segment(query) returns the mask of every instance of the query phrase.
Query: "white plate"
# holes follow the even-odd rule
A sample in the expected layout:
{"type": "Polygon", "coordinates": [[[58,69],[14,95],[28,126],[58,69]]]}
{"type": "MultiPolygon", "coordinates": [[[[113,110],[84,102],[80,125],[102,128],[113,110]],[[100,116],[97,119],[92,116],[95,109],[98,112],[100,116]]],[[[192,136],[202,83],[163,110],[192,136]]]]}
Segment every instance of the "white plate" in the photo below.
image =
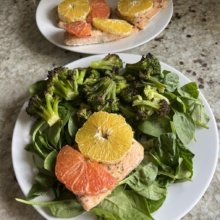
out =
{"type": "MultiPolygon", "coordinates": [[[[218,135],[217,128],[214,117],[209,105],[203,95],[201,93],[201,98],[205,106],[207,112],[210,118],[209,129],[201,129],[196,132],[196,141],[190,145],[190,148],[195,155],[194,160],[194,174],[191,182],[180,183],[172,185],[168,190],[168,195],[165,202],[161,208],[156,212],[153,215],[156,220],[176,220],[182,217],[193,208],[193,207],[200,199],[205,192],[212,179],[217,164],[218,152],[218,135]]],[[[31,154],[25,151],[24,148],[30,141],[29,133],[33,122],[31,118],[25,112],[25,104],[21,110],[15,125],[12,143],[12,158],[14,170],[19,184],[24,194],[27,195],[28,192],[32,185],[34,176],[34,167],[32,163],[32,159],[31,154]]],[[[87,67],[91,61],[103,58],[106,55],[96,55],[81,59],[66,65],[71,68],[78,67],[87,67]]],[[[169,70],[177,74],[180,77],[181,85],[191,81],[175,69],[166,64],[161,63],[163,69],[169,70]]],[[[125,63],[133,63],[140,60],[141,56],[121,53],[120,56],[125,63]]],[[[37,211],[48,220],[57,219],[49,216],[43,209],[36,207],[37,211]]],[[[72,219],[77,220],[90,220],[92,219],[87,213],[72,219]]]]}
{"type": "MultiPolygon", "coordinates": [[[[159,14],[154,17],[149,24],[145,29],[133,35],[126,38],[111,42],[107,43],[98,44],[81,46],[68,46],[64,45],[63,40],[63,30],[57,27],[56,13],[55,9],[59,2],[59,0],[41,0],[38,6],[36,13],[36,19],[37,25],[40,31],[45,38],[57,46],[70,51],[91,54],[96,54],[107,53],[118,52],[130,49],[136,47],[145,43],[156,37],[157,35],[161,33],[168,24],[172,16],[173,11],[173,7],[172,0],[168,0],[168,4],[166,8],[162,10],[159,14]]],[[[115,8],[117,0],[111,0],[113,1],[108,0],[109,4],[112,8],[115,8]]]]}

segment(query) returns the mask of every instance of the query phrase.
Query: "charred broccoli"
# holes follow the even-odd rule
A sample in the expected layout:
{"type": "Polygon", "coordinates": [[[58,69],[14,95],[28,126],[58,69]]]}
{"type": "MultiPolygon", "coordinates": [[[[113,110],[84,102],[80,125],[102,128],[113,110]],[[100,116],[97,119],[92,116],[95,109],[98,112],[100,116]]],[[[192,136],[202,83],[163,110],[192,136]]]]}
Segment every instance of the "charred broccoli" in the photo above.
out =
{"type": "Polygon", "coordinates": [[[77,69],[69,70],[68,68],[64,67],[58,67],[48,72],[48,89],[52,90],[56,95],[66,100],[71,100],[75,99],[78,95],[79,93],[78,89],[78,85],[83,84],[84,78],[86,73],[86,69],[77,69]]]}
{"type": "Polygon", "coordinates": [[[88,103],[92,106],[95,111],[103,111],[114,112],[118,111],[118,107],[119,103],[118,104],[118,99],[116,96],[116,85],[115,81],[108,77],[101,77],[91,88],[90,86],[86,86],[84,87],[84,91],[86,95],[86,99],[88,103]]]}
{"type": "Polygon", "coordinates": [[[92,113],[92,111],[89,105],[87,105],[84,103],[83,102],[80,106],[78,111],[77,112],[77,117],[80,125],[82,125],[89,117],[92,113]]]}
{"type": "Polygon", "coordinates": [[[58,111],[58,107],[60,100],[57,96],[53,96],[49,91],[46,91],[45,94],[37,95],[37,94],[31,97],[27,106],[26,111],[29,115],[39,118],[39,117],[44,120],[51,126],[57,122],[60,119],[58,111]]]}
{"type": "Polygon", "coordinates": [[[159,60],[151,54],[149,52],[146,56],[142,56],[141,60],[136,63],[132,64],[126,64],[126,69],[129,70],[136,71],[139,75],[140,78],[144,78],[145,79],[147,73],[148,76],[153,75],[160,75],[161,73],[161,66],[159,60]]]}
{"type": "Polygon", "coordinates": [[[170,109],[169,104],[170,106],[170,103],[168,99],[163,95],[159,93],[155,87],[152,87],[148,85],[148,86],[145,87],[143,91],[144,95],[143,96],[139,95],[135,96],[132,103],[132,106],[136,107],[137,113],[139,118],[141,119],[145,119],[152,115],[152,114],[157,113],[161,115],[165,115],[169,113],[170,109]]]}
{"type": "Polygon", "coordinates": [[[113,80],[115,81],[116,85],[116,93],[118,94],[127,87],[128,87],[128,84],[126,80],[123,76],[118,75],[114,75],[116,76],[113,76],[113,80]]]}
{"type": "Polygon", "coordinates": [[[108,55],[101,60],[94,61],[90,63],[90,67],[94,69],[106,70],[110,70],[114,72],[118,71],[118,70],[122,69],[123,65],[123,63],[120,57],[116,54],[110,54],[108,55]]]}
{"type": "Polygon", "coordinates": [[[95,83],[100,79],[100,74],[97,70],[93,69],[89,69],[87,76],[84,80],[84,81],[83,85],[88,86],[90,86],[95,83]]]}
{"type": "Polygon", "coordinates": [[[121,91],[119,95],[119,96],[124,102],[128,103],[132,103],[135,96],[139,94],[139,89],[135,87],[135,84],[133,84],[128,86],[122,90],[121,91]]]}
{"type": "Polygon", "coordinates": [[[164,91],[166,87],[162,82],[164,77],[162,72],[161,71],[161,66],[159,60],[151,54],[150,53],[145,56],[142,56],[141,60],[136,63],[132,64],[127,64],[126,67],[126,75],[125,73],[126,78],[129,82],[136,81],[141,82],[141,84],[150,85],[152,85],[157,88],[160,92],[164,92],[164,91]]]}

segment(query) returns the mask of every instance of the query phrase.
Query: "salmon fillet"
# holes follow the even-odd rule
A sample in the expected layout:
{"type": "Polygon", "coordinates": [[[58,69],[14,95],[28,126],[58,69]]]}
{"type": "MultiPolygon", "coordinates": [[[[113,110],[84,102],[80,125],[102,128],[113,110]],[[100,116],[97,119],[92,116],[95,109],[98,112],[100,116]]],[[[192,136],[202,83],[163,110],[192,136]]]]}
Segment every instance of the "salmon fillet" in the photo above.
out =
{"type": "MultiPolygon", "coordinates": [[[[67,32],[65,32],[64,37],[64,43],[69,46],[77,46],[86,45],[103,43],[108,42],[114,41],[126,37],[124,36],[115,35],[104,32],[97,30],[92,30],[91,32],[91,36],[85,37],[83,37],[79,38],[72,35],[67,32]]],[[[136,28],[134,28],[131,34],[131,35],[139,31],[138,30],[137,28],[136,28]]]]}
{"type": "Polygon", "coordinates": [[[128,21],[140,29],[144,29],[144,28],[151,19],[156,15],[164,8],[165,8],[167,4],[167,0],[153,0],[153,7],[149,10],[148,10],[144,13],[141,15],[137,17],[130,17],[124,16],[117,10],[116,9],[116,14],[120,17],[128,21]]]}
{"type": "MultiPolygon", "coordinates": [[[[138,142],[135,140],[133,140],[131,149],[129,151],[123,158],[119,163],[108,165],[110,164],[103,164],[110,173],[116,179],[118,183],[122,180],[132,171],[140,164],[144,157],[144,149],[142,145],[138,142]]],[[[112,189],[105,192],[103,192],[97,195],[86,195],[79,197],[79,201],[80,201],[84,209],[88,211],[99,204],[107,196],[111,193],[113,189],[112,189]]]]}

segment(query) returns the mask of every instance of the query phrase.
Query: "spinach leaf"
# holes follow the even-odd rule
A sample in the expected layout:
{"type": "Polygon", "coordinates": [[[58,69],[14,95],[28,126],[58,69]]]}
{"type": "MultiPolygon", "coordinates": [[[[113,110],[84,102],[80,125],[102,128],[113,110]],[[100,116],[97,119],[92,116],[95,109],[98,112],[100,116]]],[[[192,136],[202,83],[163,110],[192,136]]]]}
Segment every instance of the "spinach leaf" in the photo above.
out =
{"type": "MultiPolygon", "coordinates": [[[[192,159],[194,155],[187,149],[184,146],[180,140],[176,137],[174,133],[170,133],[168,134],[164,134],[160,136],[160,138],[155,139],[155,144],[154,148],[151,149],[150,154],[155,163],[159,166],[158,175],[159,176],[163,176],[167,178],[168,178],[168,182],[177,181],[183,181],[188,180],[192,177],[193,173],[193,163],[192,159]]],[[[165,179],[165,183],[162,185],[165,185],[166,181],[165,179]]]]}
{"type": "Polygon", "coordinates": [[[210,119],[205,110],[203,105],[201,104],[203,103],[194,103],[194,104],[191,109],[190,112],[190,114],[193,120],[198,127],[208,128],[208,125],[207,125],[210,119]]]}
{"type": "Polygon", "coordinates": [[[44,187],[46,186],[44,185],[39,184],[41,183],[35,182],[32,186],[26,198],[29,200],[39,196],[47,192],[48,191],[48,187],[44,187]]]}
{"type": "Polygon", "coordinates": [[[172,108],[175,112],[175,110],[183,113],[187,113],[186,112],[188,108],[187,105],[181,98],[177,96],[175,100],[174,100],[172,104],[172,108]]]}
{"type": "Polygon", "coordinates": [[[125,190],[121,185],[114,190],[112,194],[107,197],[96,207],[91,210],[92,213],[105,219],[112,220],[131,220],[135,219],[142,220],[153,220],[152,216],[150,214],[148,206],[147,200],[142,197],[131,190],[125,190]]]}
{"type": "Polygon", "coordinates": [[[153,183],[146,187],[143,191],[140,191],[137,193],[148,199],[153,200],[160,200],[164,198],[165,196],[166,198],[167,191],[166,187],[161,186],[158,182],[154,181],[153,183]]]}
{"type": "Polygon", "coordinates": [[[29,146],[25,149],[35,153],[40,157],[44,159],[47,155],[48,154],[48,150],[49,149],[45,148],[45,144],[41,144],[45,142],[44,141],[41,137],[42,132],[44,131],[47,126],[46,122],[45,122],[42,120],[37,120],[34,124],[32,128],[31,133],[32,140],[31,144],[27,145],[29,146]]]}
{"type": "Polygon", "coordinates": [[[18,201],[28,205],[35,205],[48,208],[52,215],[52,216],[60,218],[68,218],[78,216],[78,215],[83,213],[84,211],[82,207],[78,202],[78,201],[73,199],[69,200],[60,200],[44,202],[38,201],[32,201],[28,200],[16,199],[18,201]]]}
{"type": "Polygon", "coordinates": [[[53,175],[56,161],[56,158],[58,153],[55,149],[54,151],[50,152],[47,156],[44,161],[44,169],[48,170],[49,171],[50,171],[53,175]]]}
{"type": "Polygon", "coordinates": [[[158,171],[158,167],[152,163],[150,161],[149,163],[145,165],[143,164],[140,165],[138,169],[126,178],[120,182],[120,185],[125,183],[129,185],[132,188],[138,188],[143,186],[144,185],[150,185],[156,178],[158,171]]]}
{"type": "Polygon", "coordinates": [[[186,145],[190,143],[194,137],[195,135],[195,125],[192,119],[189,115],[178,112],[175,112],[174,116],[173,117],[173,123],[177,134],[179,138],[182,142],[182,143],[186,145]]]}
{"type": "Polygon", "coordinates": [[[120,182],[120,184],[126,184],[133,190],[138,194],[148,199],[153,200],[159,200],[166,196],[166,189],[165,187],[161,187],[157,181],[156,182],[156,178],[158,174],[158,170],[157,166],[150,162],[146,165],[143,165],[127,178],[120,182]]]}
{"type": "Polygon", "coordinates": [[[68,121],[68,132],[71,137],[74,138],[76,133],[78,129],[77,120],[76,122],[75,111],[70,117],[68,121]]]}
{"type": "Polygon", "coordinates": [[[77,216],[83,213],[84,211],[84,210],[77,200],[60,200],[62,201],[57,201],[51,202],[48,206],[49,209],[53,217],[54,216],[60,218],[68,218],[77,216]]]}
{"type": "Polygon", "coordinates": [[[27,199],[32,199],[43,194],[44,193],[46,193],[49,189],[53,187],[56,182],[56,180],[49,172],[42,169],[39,169],[39,173],[37,175],[36,174],[35,181],[27,196],[27,199]]]}
{"type": "Polygon", "coordinates": [[[159,137],[161,134],[166,133],[171,131],[170,123],[170,119],[166,117],[153,116],[148,119],[142,122],[138,125],[138,129],[144,133],[155,137],[159,137]]]}
{"type": "Polygon", "coordinates": [[[169,71],[165,70],[163,72],[164,77],[163,82],[166,86],[166,90],[169,92],[174,92],[178,86],[179,84],[179,79],[178,75],[175,74],[169,71]]]}
{"type": "Polygon", "coordinates": [[[159,209],[162,205],[164,202],[166,198],[166,195],[163,195],[165,196],[158,200],[151,200],[149,199],[147,200],[149,209],[150,211],[150,213],[152,213],[159,209]]]}
{"type": "Polygon", "coordinates": [[[191,82],[187,84],[186,84],[183,86],[179,88],[178,87],[178,92],[181,96],[193,99],[197,99],[199,95],[198,87],[196,83],[195,82],[191,82]]]}
{"type": "Polygon", "coordinates": [[[179,150],[179,154],[178,165],[176,169],[175,175],[175,179],[179,181],[183,181],[190,180],[193,175],[193,160],[194,154],[183,146],[180,142],[178,142],[179,150]]]}
{"type": "Polygon", "coordinates": [[[48,127],[47,136],[46,135],[48,143],[49,143],[55,148],[53,149],[58,149],[60,148],[60,144],[59,144],[61,136],[61,132],[63,127],[63,124],[61,120],[59,121],[52,126],[48,127]]]}

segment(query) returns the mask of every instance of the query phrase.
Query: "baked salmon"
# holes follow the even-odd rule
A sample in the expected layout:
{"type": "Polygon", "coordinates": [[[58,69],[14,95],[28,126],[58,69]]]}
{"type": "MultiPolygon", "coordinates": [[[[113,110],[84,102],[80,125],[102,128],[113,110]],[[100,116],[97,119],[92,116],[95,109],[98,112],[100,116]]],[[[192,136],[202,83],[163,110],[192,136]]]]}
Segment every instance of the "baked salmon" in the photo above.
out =
{"type": "Polygon", "coordinates": [[[140,143],[135,140],[132,141],[132,146],[128,153],[123,157],[121,161],[115,164],[110,164],[98,163],[85,158],[79,151],[75,150],[69,146],[64,146],[59,153],[57,157],[55,168],[55,174],[58,180],[66,186],[66,188],[73,192],[78,198],[82,205],[84,209],[88,211],[99,204],[106,196],[108,196],[121,180],[122,180],[132,171],[140,164],[144,157],[144,148],[140,143]]]}
{"type": "Polygon", "coordinates": [[[132,23],[132,24],[140,29],[144,29],[145,27],[152,18],[159,13],[162,9],[166,7],[167,3],[167,0],[153,0],[153,7],[145,12],[139,15],[140,16],[132,17],[124,16],[124,15],[119,12],[121,11],[116,10],[116,14],[123,19],[128,21],[132,23]]]}
{"type": "MultiPolygon", "coordinates": [[[[131,149],[129,151],[122,160],[118,163],[110,165],[106,164],[103,164],[104,166],[116,180],[118,184],[121,180],[122,180],[130,173],[140,164],[144,157],[144,149],[142,145],[138,142],[135,140],[133,140],[131,149]]],[[[109,190],[100,193],[96,195],[87,195],[81,196],[80,195],[79,200],[84,208],[84,209],[88,211],[99,204],[107,196],[111,193],[113,189],[109,189],[109,190]]]]}

